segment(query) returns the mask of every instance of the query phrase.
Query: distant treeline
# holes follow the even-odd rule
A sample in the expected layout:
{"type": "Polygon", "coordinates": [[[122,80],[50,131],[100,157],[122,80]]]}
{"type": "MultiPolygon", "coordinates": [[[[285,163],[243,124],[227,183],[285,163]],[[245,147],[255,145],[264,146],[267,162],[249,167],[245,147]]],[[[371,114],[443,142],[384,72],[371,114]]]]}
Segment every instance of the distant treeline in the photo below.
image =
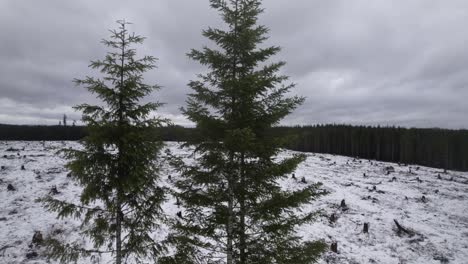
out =
{"type": "MultiPolygon", "coordinates": [[[[374,127],[339,125],[319,125],[315,126],[277,127],[270,132],[277,135],[291,134],[294,138],[289,145],[289,149],[307,152],[328,153],[333,154],[409,164],[415,164],[453,170],[468,171],[468,130],[425,129],[386,127],[374,127]]],[[[86,128],[79,126],[32,126],[0,125],[0,140],[24,140],[28,141],[39,140],[78,140],[86,135],[86,128]]],[[[190,139],[196,134],[194,128],[186,128],[179,126],[170,126],[157,131],[165,141],[186,141],[190,139]]]]}
{"type": "Polygon", "coordinates": [[[76,126],[44,126],[22,125],[8,125],[0,124],[0,140],[8,140],[31,141],[50,141],[73,140],[78,140],[84,137],[86,134],[84,127],[76,126]]]}
{"type": "Polygon", "coordinates": [[[468,130],[427,129],[390,127],[375,127],[340,125],[319,125],[315,126],[293,127],[281,127],[275,128],[275,133],[290,134],[296,135],[296,140],[289,147],[294,150],[309,152],[326,153],[370,159],[408,164],[415,164],[446,169],[468,171],[468,130]]]}
{"type": "MultiPolygon", "coordinates": [[[[61,125],[51,126],[18,125],[10,125],[0,124],[0,140],[34,141],[75,141],[81,139],[87,135],[86,128],[82,126],[65,126],[61,125]]],[[[163,140],[168,141],[187,141],[190,137],[194,129],[186,128],[179,126],[172,126],[170,127],[163,128],[155,132],[160,134],[163,140]]]]}

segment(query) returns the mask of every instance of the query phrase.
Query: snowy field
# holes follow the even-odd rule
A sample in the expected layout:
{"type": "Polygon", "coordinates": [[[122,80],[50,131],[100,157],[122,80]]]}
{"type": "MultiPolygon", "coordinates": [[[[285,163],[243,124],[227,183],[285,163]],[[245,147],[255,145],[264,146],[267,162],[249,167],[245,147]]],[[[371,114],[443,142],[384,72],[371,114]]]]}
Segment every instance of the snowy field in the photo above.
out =
{"type": "MultiPolygon", "coordinates": [[[[307,161],[302,164],[295,173],[295,180],[291,176],[280,183],[286,188],[297,188],[304,184],[301,180],[303,176],[307,183],[322,182],[325,189],[331,193],[303,209],[308,210],[322,210],[314,225],[300,227],[299,233],[306,239],[322,239],[329,244],[337,242],[338,253],[328,252],[324,255],[320,263],[392,263],[396,264],[417,263],[425,264],[436,263],[468,263],[468,173],[455,172],[449,171],[446,175],[439,169],[414,166],[400,166],[396,164],[371,161],[346,157],[308,153],[307,161]],[[369,233],[363,233],[363,223],[369,223],[369,233]],[[394,219],[409,233],[397,229],[394,219]],[[343,199],[346,204],[345,208],[340,205],[343,199]]],[[[48,212],[35,200],[46,195],[55,185],[58,192],[57,199],[76,200],[80,190],[67,176],[67,172],[63,167],[65,162],[55,151],[65,147],[79,147],[76,142],[0,142],[0,237],[0,263],[49,263],[41,256],[42,248],[30,244],[36,230],[44,235],[55,234],[73,240],[81,240],[77,231],[78,222],[70,219],[57,220],[54,214],[48,212]]],[[[177,143],[168,143],[168,147],[176,154],[187,155],[187,150],[179,149],[177,143]]],[[[173,201],[169,201],[165,206],[169,214],[174,215],[178,210],[173,201]]],[[[108,256],[93,261],[87,260],[79,263],[109,263],[108,256]]],[[[284,151],[281,156],[292,155],[292,151],[284,151]]],[[[163,176],[164,184],[169,184],[169,178],[163,176]]],[[[177,175],[170,171],[173,180],[177,175]]]]}

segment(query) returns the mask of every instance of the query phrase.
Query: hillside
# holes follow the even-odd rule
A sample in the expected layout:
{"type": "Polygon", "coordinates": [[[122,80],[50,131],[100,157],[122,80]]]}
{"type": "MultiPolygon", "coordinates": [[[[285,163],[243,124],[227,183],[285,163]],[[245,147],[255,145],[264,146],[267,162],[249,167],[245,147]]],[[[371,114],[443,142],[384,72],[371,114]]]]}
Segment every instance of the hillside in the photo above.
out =
{"type": "MultiPolygon", "coordinates": [[[[329,244],[336,242],[338,253],[329,252],[324,255],[320,263],[385,263],[394,264],[425,263],[466,263],[468,256],[468,173],[448,171],[446,175],[439,169],[403,165],[331,155],[308,153],[306,160],[295,173],[281,183],[284,188],[293,189],[303,184],[322,181],[323,187],[330,193],[303,210],[321,210],[316,223],[301,228],[298,233],[306,239],[322,239],[329,244]],[[369,233],[363,233],[363,223],[369,223],[369,233]],[[406,231],[397,230],[395,219],[406,231]],[[341,206],[343,199],[346,206],[341,206]],[[303,176],[306,183],[301,182],[303,176]]],[[[42,255],[43,248],[31,244],[34,233],[38,231],[44,236],[52,234],[59,237],[85,244],[77,232],[77,222],[69,219],[57,220],[54,214],[46,212],[36,200],[50,192],[55,185],[57,192],[57,197],[71,201],[78,199],[80,188],[67,177],[67,172],[63,167],[64,161],[55,151],[65,147],[80,147],[76,142],[0,142],[0,245],[0,263],[47,263],[42,255]]],[[[170,142],[167,146],[173,153],[187,157],[187,150],[180,149],[178,144],[170,142]]],[[[170,198],[164,208],[172,217],[180,210],[170,198]]],[[[84,260],[79,263],[108,263],[109,258],[103,256],[93,260],[84,260]]],[[[166,167],[164,173],[174,179],[178,175],[166,167]]],[[[278,158],[291,155],[294,151],[284,150],[278,158]]],[[[160,230],[153,235],[162,238],[167,230],[160,230]]],[[[162,184],[169,186],[171,180],[164,176],[162,184]]]]}

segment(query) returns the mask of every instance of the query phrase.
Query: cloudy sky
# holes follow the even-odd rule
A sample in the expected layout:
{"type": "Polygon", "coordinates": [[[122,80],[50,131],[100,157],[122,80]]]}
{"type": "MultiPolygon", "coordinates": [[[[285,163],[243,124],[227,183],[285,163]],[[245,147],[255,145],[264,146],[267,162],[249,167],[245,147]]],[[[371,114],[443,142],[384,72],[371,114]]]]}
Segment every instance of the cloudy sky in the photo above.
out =
{"type": "MultiPolygon", "coordinates": [[[[265,12],[259,21],[271,29],[269,43],[281,46],[284,50],[273,60],[284,60],[288,63],[283,70],[297,85],[294,93],[308,97],[306,102],[285,120],[284,124],[340,123],[426,127],[468,128],[468,1],[464,0],[351,0],[264,0],[265,12]]],[[[150,99],[168,103],[161,110],[161,114],[173,119],[176,124],[188,125],[187,121],[179,112],[189,90],[186,84],[204,69],[184,55],[190,50],[210,43],[200,35],[202,29],[220,25],[219,14],[209,8],[208,0],[149,0],[145,1],[87,0],[81,1],[49,0],[34,1],[0,0],[0,123],[23,124],[56,124],[64,113],[72,119],[79,119],[81,114],[72,112],[71,106],[95,100],[85,89],[73,86],[72,79],[95,74],[87,68],[90,60],[102,58],[106,50],[99,41],[109,35],[108,29],[115,28],[115,21],[123,18],[134,23],[130,29],[148,38],[138,54],[158,56],[158,69],[149,73],[146,79],[148,83],[156,82],[165,88],[150,99]]]]}

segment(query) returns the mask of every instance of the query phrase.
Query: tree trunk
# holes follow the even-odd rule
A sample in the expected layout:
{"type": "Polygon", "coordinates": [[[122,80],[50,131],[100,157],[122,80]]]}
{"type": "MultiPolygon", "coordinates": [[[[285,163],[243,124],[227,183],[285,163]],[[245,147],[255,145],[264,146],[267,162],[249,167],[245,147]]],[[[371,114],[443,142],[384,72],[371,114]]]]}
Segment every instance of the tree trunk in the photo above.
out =
{"type": "Polygon", "coordinates": [[[229,264],[233,264],[233,192],[232,187],[233,189],[232,183],[230,180],[228,183],[228,190],[229,194],[228,203],[228,212],[227,233],[227,247],[226,258],[227,256],[226,263],[229,264]]]}
{"type": "MultiPolygon", "coordinates": [[[[227,237],[226,259],[226,263],[229,264],[233,264],[233,241],[234,211],[234,183],[233,176],[228,171],[227,178],[228,203],[228,216],[226,229],[227,237]]],[[[229,163],[231,167],[234,161],[234,153],[231,152],[229,155],[229,163]]]]}
{"type": "MultiPolygon", "coordinates": [[[[121,264],[122,262],[122,225],[122,216],[123,214],[121,209],[122,205],[121,202],[120,183],[117,190],[116,215],[116,264],[121,264]]],[[[119,116],[119,121],[118,126],[119,132],[122,132],[123,122],[124,121],[123,114],[123,99],[122,92],[124,85],[124,73],[125,51],[126,44],[125,41],[125,32],[123,32],[122,40],[121,55],[120,83],[119,86],[119,111],[118,109],[119,116]]],[[[121,159],[122,158],[123,146],[121,139],[119,137],[118,150],[118,181],[122,180],[123,172],[123,163],[121,159]]],[[[123,30],[125,30],[125,24],[123,24],[123,30]]],[[[121,133],[119,136],[122,137],[121,133]]]]}
{"type": "Polygon", "coordinates": [[[122,215],[121,210],[121,205],[119,200],[117,203],[117,204],[116,221],[116,264],[121,264],[122,262],[122,248],[121,233],[121,219],[122,215]]]}
{"type": "MultiPolygon", "coordinates": [[[[234,215],[234,184],[235,180],[234,180],[232,175],[228,175],[228,190],[229,194],[228,203],[228,210],[229,210],[228,214],[227,235],[227,264],[233,264],[233,239],[234,233],[233,235],[234,215]]],[[[236,80],[237,74],[237,60],[235,57],[232,66],[232,75],[233,80],[236,80]]],[[[236,107],[235,106],[236,99],[233,93],[231,100],[231,109],[233,115],[236,107]]],[[[234,34],[237,38],[237,19],[234,26],[234,34]]],[[[236,17],[238,10],[238,1],[235,1],[235,11],[236,17]]],[[[233,165],[234,157],[234,153],[230,153],[230,161],[233,165]]]]}
{"type": "Polygon", "coordinates": [[[240,231],[239,229],[240,235],[240,242],[239,246],[240,254],[240,264],[245,264],[247,260],[246,251],[246,243],[245,222],[246,211],[245,206],[245,191],[244,193],[245,185],[245,155],[243,152],[241,155],[241,167],[240,188],[240,226],[239,225],[240,231]]]}

